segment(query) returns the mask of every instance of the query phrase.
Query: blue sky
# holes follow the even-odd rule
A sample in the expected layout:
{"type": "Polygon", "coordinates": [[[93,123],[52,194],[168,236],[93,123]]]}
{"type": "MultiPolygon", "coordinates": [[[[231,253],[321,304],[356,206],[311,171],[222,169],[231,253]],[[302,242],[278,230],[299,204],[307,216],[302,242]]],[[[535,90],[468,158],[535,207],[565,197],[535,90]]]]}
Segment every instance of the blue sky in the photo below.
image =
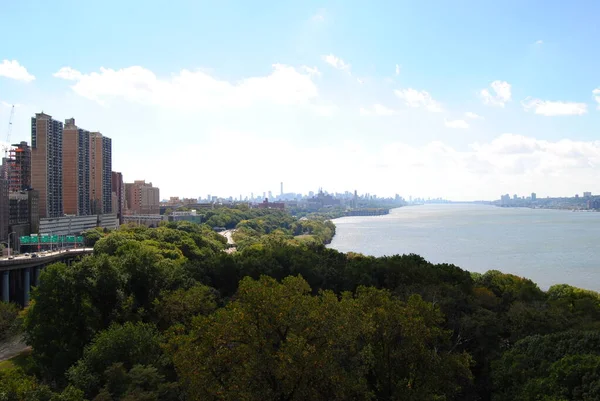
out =
{"type": "Polygon", "coordinates": [[[78,126],[113,137],[113,166],[129,180],[146,179],[161,187],[161,196],[249,195],[277,189],[281,180],[289,191],[306,192],[321,186],[331,191],[355,190],[386,195],[446,197],[457,199],[496,199],[502,193],[568,195],[589,191],[600,194],[600,143],[595,141],[599,124],[600,84],[600,54],[597,43],[600,2],[518,1],[489,2],[473,1],[317,1],[291,2],[201,1],[55,2],[25,1],[4,3],[1,12],[6,39],[0,49],[0,138],[3,142],[11,104],[17,104],[11,142],[30,139],[29,117],[42,110],[58,119],[74,117],[78,126]]]}

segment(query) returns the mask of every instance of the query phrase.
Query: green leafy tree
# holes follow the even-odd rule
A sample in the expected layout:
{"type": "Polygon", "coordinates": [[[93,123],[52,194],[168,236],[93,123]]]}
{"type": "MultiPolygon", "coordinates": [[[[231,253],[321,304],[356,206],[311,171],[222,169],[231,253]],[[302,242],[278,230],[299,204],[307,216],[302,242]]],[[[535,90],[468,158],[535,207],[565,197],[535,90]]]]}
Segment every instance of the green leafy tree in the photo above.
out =
{"type": "Polygon", "coordinates": [[[9,337],[13,335],[18,330],[20,326],[19,313],[19,309],[18,305],[11,303],[0,302],[0,341],[4,340],[9,337]]]}
{"type": "Polygon", "coordinates": [[[369,361],[368,354],[357,346],[357,338],[363,329],[351,302],[340,303],[334,293],[326,292],[317,297],[309,296],[310,289],[304,279],[289,277],[279,284],[271,278],[263,277],[258,281],[242,279],[236,300],[208,317],[199,317],[194,320],[192,333],[172,339],[171,349],[177,370],[190,399],[207,400],[301,400],[370,399],[364,376],[369,361]]]}
{"type": "Polygon", "coordinates": [[[407,303],[394,299],[389,292],[373,288],[361,287],[358,291],[356,298],[360,310],[366,315],[370,330],[367,338],[373,353],[374,365],[370,375],[371,386],[378,400],[429,400],[446,399],[460,390],[462,385],[468,384],[472,378],[469,368],[471,360],[468,354],[450,352],[450,332],[441,328],[443,317],[439,309],[432,304],[424,301],[417,295],[411,296],[407,303]]]}
{"type": "Polygon", "coordinates": [[[24,319],[25,337],[27,344],[33,347],[32,356],[43,376],[49,380],[62,382],[65,370],[81,357],[84,347],[92,337],[97,329],[101,326],[100,317],[94,307],[86,290],[88,284],[89,270],[68,267],[64,264],[55,264],[47,267],[41,273],[40,284],[33,292],[33,300],[24,319]]]}
{"type": "Polygon", "coordinates": [[[201,284],[197,284],[187,289],[179,289],[172,291],[165,291],[161,294],[160,298],[155,301],[155,308],[158,316],[160,327],[165,329],[177,324],[182,324],[189,327],[193,318],[197,315],[207,315],[213,312],[217,307],[216,299],[218,294],[215,290],[207,286],[201,284]]]}
{"type": "Polygon", "coordinates": [[[346,293],[340,298],[330,291],[321,291],[317,297],[310,294],[311,289],[302,278],[287,277],[281,283],[264,276],[257,281],[247,278],[242,280],[234,301],[210,316],[196,318],[192,324],[192,332],[171,338],[170,349],[178,372],[190,399],[304,400],[367,399],[399,400],[444,399],[456,393],[462,384],[470,381],[469,356],[452,353],[449,347],[449,332],[439,328],[442,317],[437,308],[418,297],[412,297],[407,304],[393,298],[390,292],[362,287],[356,296],[346,293]]]}
{"type": "Polygon", "coordinates": [[[492,364],[492,375],[494,383],[494,401],[523,401],[540,399],[544,400],[543,396],[562,396],[568,394],[564,399],[582,399],[591,400],[595,398],[569,398],[577,393],[577,397],[582,397],[582,393],[591,394],[598,394],[595,386],[600,385],[599,378],[598,363],[600,356],[600,333],[596,331],[569,331],[544,336],[538,335],[528,337],[516,343],[512,348],[505,352],[500,359],[492,364]],[[580,361],[582,366],[569,368],[569,364],[580,361]]]}
{"type": "MultiPolygon", "coordinates": [[[[77,388],[81,390],[89,397],[95,396],[106,384],[113,390],[118,387],[119,368],[114,368],[114,364],[120,364],[126,373],[137,365],[142,365],[156,368],[157,371],[167,369],[168,361],[163,354],[160,346],[161,338],[155,327],[149,324],[128,322],[123,325],[113,325],[108,329],[99,333],[86,348],[82,358],[68,370],[69,381],[77,388]]],[[[161,380],[165,379],[161,375],[161,380]]]]}
{"type": "Polygon", "coordinates": [[[21,369],[7,369],[5,370],[0,370],[0,400],[5,401],[38,400],[52,400],[53,394],[49,387],[41,384],[34,377],[26,375],[21,369]]]}

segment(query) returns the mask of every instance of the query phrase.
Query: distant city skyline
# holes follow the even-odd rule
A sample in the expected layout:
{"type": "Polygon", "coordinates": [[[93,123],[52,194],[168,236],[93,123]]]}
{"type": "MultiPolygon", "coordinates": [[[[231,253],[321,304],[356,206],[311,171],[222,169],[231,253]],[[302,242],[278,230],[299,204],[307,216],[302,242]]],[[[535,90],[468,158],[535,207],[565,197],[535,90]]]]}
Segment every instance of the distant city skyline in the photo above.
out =
{"type": "Polygon", "coordinates": [[[113,12],[123,5],[119,2],[85,3],[57,0],[49,7],[31,7],[25,2],[10,2],[3,10],[5,32],[20,32],[3,44],[0,60],[0,142],[5,142],[11,105],[16,105],[10,143],[30,140],[30,116],[43,110],[61,122],[73,117],[88,130],[108,133],[113,142],[112,164],[128,181],[147,179],[160,188],[162,196],[196,197],[209,193],[222,194],[279,193],[282,180],[285,192],[308,193],[316,184],[334,192],[354,188],[384,196],[442,197],[459,201],[497,199],[503,192],[555,197],[590,191],[600,194],[600,145],[596,132],[600,122],[600,56],[595,39],[600,3],[583,2],[576,4],[542,1],[494,3],[469,0],[449,7],[443,2],[402,2],[372,3],[307,1],[299,3],[275,2],[255,4],[241,1],[207,4],[190,0],[177,0],[156,8],[138,0],[127,3],[137,14],[113,12]],[[89,16],[111,22],[110,33],[89,28],[89,16]],[[54,21],[69,21],[69,29],[56,29],[54,21]]]}

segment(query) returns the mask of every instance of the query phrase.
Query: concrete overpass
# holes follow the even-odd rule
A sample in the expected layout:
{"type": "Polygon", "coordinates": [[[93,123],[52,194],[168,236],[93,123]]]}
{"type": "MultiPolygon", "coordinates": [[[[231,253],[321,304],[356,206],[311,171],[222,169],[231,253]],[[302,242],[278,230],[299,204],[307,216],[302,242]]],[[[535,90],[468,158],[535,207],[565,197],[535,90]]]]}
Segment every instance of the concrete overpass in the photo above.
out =
{"type": "Polygon", "coordinates": [[[1,300],[5,302],[15,302],[24,306],[28,305],[31,287],[38,285],[40,273],[41,269],[48,265],[59,262],[63,262],[69,264],[85,255],[93,254],[93,248],[79,248],[77,249],[72,249],[49,252],[20,255],[9,258],[8,257],[0,258],[0,271],[1,283],[0,288],[1,300]]]}

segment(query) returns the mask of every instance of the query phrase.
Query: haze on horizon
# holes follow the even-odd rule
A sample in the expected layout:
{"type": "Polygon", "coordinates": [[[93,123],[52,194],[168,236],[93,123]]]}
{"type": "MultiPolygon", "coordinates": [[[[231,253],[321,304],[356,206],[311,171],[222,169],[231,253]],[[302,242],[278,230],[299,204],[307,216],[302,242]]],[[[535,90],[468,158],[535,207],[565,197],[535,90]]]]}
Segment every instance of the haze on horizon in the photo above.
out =
{"type": "Polygon", "coordinates": [[[205,197],[208,193],[222,196],[279,191],[279,182],[285,182],[285,192],[306,192],[322,187],[330,192],[357,191],[385,196],[441,197],[457,200],[498,199],[501,193],[546,196],[569,196],[586,191],[600,194],[600,143],[596,135],[600,120],[600,54],[596,40],[600,2],[584,1],[573,4],[556,1],[461,2],[450,7],[448,2],[379,1],[367,4],[353,1],[257,2],[234,1],[219,5],[189,0],[158,3],[140,1],[87,3],[58,0],[48,6],[29,1],[4,3],[2,12],[6,36],[0,54],[0,140],[4,141],[11,103],[16,105],[11,142],[30,141],[30,118],[41,110],[60,120],[75,117],[78,127],[99,131],[113,139],[113,170],[122,172],[126,181],[145,179],[161,189],[161,196],[205,197]]]}

